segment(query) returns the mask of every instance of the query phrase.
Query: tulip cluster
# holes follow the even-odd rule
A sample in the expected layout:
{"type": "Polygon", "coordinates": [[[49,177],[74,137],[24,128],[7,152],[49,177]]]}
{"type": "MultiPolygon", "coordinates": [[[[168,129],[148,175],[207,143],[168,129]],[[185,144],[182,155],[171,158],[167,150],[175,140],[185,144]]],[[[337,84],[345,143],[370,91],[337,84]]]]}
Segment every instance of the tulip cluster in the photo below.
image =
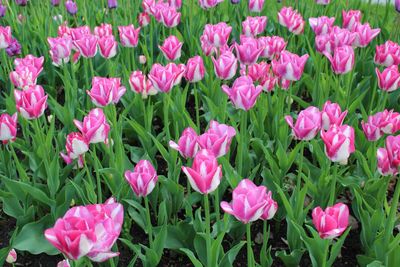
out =
{"type": "Polygon", "coordinates": [[[366,137],[369,141],[375,141],[379,139],[385,134],[391,135],[395,133],[400,130],[400,113],[392,111],[384,110],[383,112],[379,112],[373,115],[369,116],[366,122],[363,121],[361,122],[362,128],[366,137]]]}
{"type": "Polygon", "coordinates": [[[378,148],[377,152],[378,168],[379,173],[384,176],[390,175],[394,175],[398,174],[398,170],[400,166],[400,135],[396,136],[388,136],[385,143],[387,147],[383,148],[378,148]]]}
{"type": "Polygon", "coordinates": [[[295,10],[294,11],[292,7],[283,7],[278,13],[278,20],[279,24],[286,28],[291,32],[296,35],[302,34],[304,31],[305,22],[302,16],[295,10]]]}
{"type": "Polygon", "coordinates": [[[171,28],[176,27],[180,23],[181,17],[181,13],[178,11],[182,5],[182,1],[170,1],[166,2],[162,1],[147,0],[143,0],[142,3],[143,12],[142,14],[142,18],[149,14],[153,16],[157,22],[162,23],[166,27],[171,28]]]}

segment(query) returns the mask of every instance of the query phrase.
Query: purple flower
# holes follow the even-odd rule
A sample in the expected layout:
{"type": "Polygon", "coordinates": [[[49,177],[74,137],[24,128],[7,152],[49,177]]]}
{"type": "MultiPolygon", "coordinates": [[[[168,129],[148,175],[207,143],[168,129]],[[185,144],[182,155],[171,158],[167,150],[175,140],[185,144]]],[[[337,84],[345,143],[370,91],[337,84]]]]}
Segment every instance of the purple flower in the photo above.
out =
{"type": "Polygon", "coordinates": [[[77,5],[74,1],[70,0],[68,0],[65,2],[65,6],[69,14],[74,15],[77,13],[78,7],[77,9],[77,5]]]}
{"type": "Polygon", "coordinates": [[[4,7],[4,5],[0,3],[0,17],[4,17],[7,9],[5,5],[4,7]]]}
{"type": "Polygon", "coordinates": [[[17,5],[24,6],[26,6],[28,1],[29,0],[17,0],[15,1],[17,5]]]}
{"type": "Polygon", "coordinates": [[[396,11],[400,13],[400,0],[395,0],[395,5],[396,11]]]}
{"type": "Polygon", "coordinates": [[[51,5],[56,6],[58,6],[60,4],[60,0],[51,0],[51,5]]]}
{"type": "Polygon", "coordinates": [[[108,8],[112,9],[113,8],[117,8],[118,5],[117,0],[108,0],[108,8]]]}
{"type": "Polygon", "coordinates": [[[11,41],[11,42],[7,49],[6,47],[6,52],[8,55],[10,57],[21,54],[21,46],[19,42],[14,38],[11,41]]]}

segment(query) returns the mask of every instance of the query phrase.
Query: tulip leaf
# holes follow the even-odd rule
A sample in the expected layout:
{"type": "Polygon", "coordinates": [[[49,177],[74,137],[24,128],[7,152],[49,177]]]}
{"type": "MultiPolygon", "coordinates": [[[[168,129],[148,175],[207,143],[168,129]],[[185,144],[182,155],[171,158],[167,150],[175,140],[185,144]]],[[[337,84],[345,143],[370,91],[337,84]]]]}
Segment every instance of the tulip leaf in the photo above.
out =
{"type": "Polygon", "coordinates": [[[181,248],[180,251],[184,252],[188,257],[194,265],[194,267],[203,267],[202,263],[197,259],[191,250],[185,248],[181,248]]]}
{"type": "Polygon", "coordinates": [[[240,241],[239,243],[234,246],[227,252],[226,253],[221,260],[218,266],[223,267],[232,267],[235,260],[237,255],[241,249],[246,243],[245,241],[240,241]]]}

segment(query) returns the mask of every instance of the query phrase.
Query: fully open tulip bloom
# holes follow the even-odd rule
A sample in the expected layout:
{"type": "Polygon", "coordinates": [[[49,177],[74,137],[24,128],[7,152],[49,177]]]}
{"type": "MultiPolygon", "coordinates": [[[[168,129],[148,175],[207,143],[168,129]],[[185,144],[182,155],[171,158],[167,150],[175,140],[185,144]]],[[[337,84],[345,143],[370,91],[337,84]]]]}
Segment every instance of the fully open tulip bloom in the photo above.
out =
{"type": "Polygon", "coordinates": [[[256,186],[251,180],[247,179],[243,179],[233,191],[232,197],[232,201],[230,204],[225,201],[221,202],[221,207],[225,212],[230,214],[240,221],[246,224],[258,220],[263,214],[265,208],[268,204],[266,197],[267,190],[265,186],[256,186]]]}
{"type": "Polygon", "coordinates": [[[337,162],[344,165],[347,164],[348,159],[351,153],[355,152],[355,148],[354,144],[355,140],[354,130],[351,126],[345,125],[340,126],[332,125],[328,131],[321,131],[321,137],[325,145],[325,153],[329,159],[333,162],[337,162]]]}
{"type": "Polygon", "coordinates": [[[381,90],[385,91],[390,92],[394,91],[400,87],[400,73],[397,65],[391,65],[393,66],[387,68],[381,73],[378,68],[375,69],[378,80],[378,85],[381,90]]]}
{"type": "Polygon", "coordinates": [[[253,12],[261,12],[264,6],[265,2],[265,0],[249,0],[248,6],[250,11],[253,12]]]}
{"type": "MultiPolygon", "coordinates": [[[[70,28],[70,32],[72,40],[74,41],[79,40],[84,38],[88,35],[91,35],[91,30],[89,26],[85,25],[86,26],[81,26],[74,28],[70,28]]],[[[66,29],[64,29],[66,35],[67,34],[68,36],[68,30],[66,29]]],[[[59,30],[60,32],[60,27],[59,30]]]]}
{"type": "Polygon", "coordinates": [[[117,53],[117,48],[118,44],[115,40],[114,36],[105,36],[98,39],[98,43],[101,56],[104,58],[108,59],[114,57],[117,53]]]}
{"type": "Polygon", "coordinates": [[[112,197],[103,204],[98,204],[74,207],[67,211],[63,217],[57,220],[53,228],[45,230],[45,236],[47,240],[67,257],[72,260],[76,260],[86,256],[91,260],[97,262],[103,262],[120,254],[117,252],[112,252],[111,249],[118,238],[122,228],[124,214],[122,205],[118,203],[112,197]]]}
{"type": "Polygon", "coordinates": [[[296,81],[300,79],[303,73],[305,65],[309,56],[310,55],[306,54],[301,57],[295,54],[291,53],[287,51],[283,51],[279,59],[272,61],[272,67],[274,72],[277,76],[286,80],[292,81],[296,81]]]}
{"type": "Polygon", "coordinates": [[[193,83],[197,82],[203,79],[205,74],[205,69],[203,59],[199,56],[195,56],[191,58],[187,61],[186,67],[186,71],[184,75],[186,80],[193,83]]]}
{"type": "Polygon", "coordinates": [[[11,249],[8,254],[6,258],[6,262],[10,264],[12,264],[16,262],[17,260],[17,253],[16,253],[15,249],[11,249]]]}
{"type": "Polygon", "coordinates": [[[349,222],[349,211],[348,206],[342,203],[338,203],[333,206],[325,208],[325,211],[318,207],[314,208],[312,212],[312,217],[313,223],[319,234],[321,238],[326,239],[332,239],[341,235],[345,231],[348,226],[349,222]]]}
{"type": "Polygon", "coordinates": [[[212,59],[214,66],[214,70],[217,77],[223,80],[228,80],[234,77],[236,73],[238,64],[237,60],[233,53],[231,51],[227,51],[220,55],[221,56],[217,59],[216,60],[213,56],[212,59]]]}
{"type": "Polygon", "coordinates": [[[101,108],[95,108],[90,111],[87,116],[84,117],[83,122],[77,121],[79,120],[74,120],[74,124],[83,135],[89,143],[98,143],[102,142],[106,144],[108,143],[108,134],[110,130],[110,127],[106,120],[106,118],[101,108]]]}
{"type": "Polygon", "coordinates": [[[283,26],[287,28],[292,33],[297,35],[303,33],[305,23],[302,17],[297,11],[292,9],[292,7],[284,7],[279,11],[278,16],[278,22],[283,26]]]}
{"type": "Polygon", "coordinates": [[[72,47],[72,42],[71,38],[67,37],[62,37],[50,38],[50,36],[47,40],[50,46],[50,53],[53,63],[55,66],[59,66],[65,63],[69,63],[72,47]]]}
{"type": "Polygon", "coordinates": [[[255,38],[251,37],[246,37],[242,35],[240,38],[240,44],[235,44],[235,47],[237,58],[241,64],[247,65],[251,65],[255,63],[258,59],[258,58],[264,50],[263,47],[260,47],[258,42],[255,38]]]}
{"type": "Polygon", "coordinates": [[[150,162],[146,160],[140,160],[133,170],[133,172],[129,170],[125,172],[125,179],[127,180],[135,194],[139,197],[144,197],[151,193],[155,187],[157,182],[158,178],[157,174],[154,168],[150,162]]]}
{"type": "Polygon", "coordinates": [[[111,103],[115,104],[119,102],[119,99],[126,93],[126,88],[123,86],[121,84],[120,78],[113,78],[93,77],[92,82],[92,87],[90,91],[86,91],[91,98],[93,103],[97,106],[102,107],[106,106],[111,103]]]}
{"type": "Polygon", "coordinates": [[[4,144],[8,143],[8,141],[13,141],[16,139],[17,131],[17,113],[15,113],[11,116],[8,114],[4,113],[0,115],[0,139],[3,143],[4,144]]]}
{"type": "Polygon", "coordinates": [[[267,18],[266,16],[252,17],[248,16],[245,21],[242,22],[242,33],[247,36],[250,37],[254,37],[260,34],[265,30],[267,23],[267,18]]]}
{"type": "Polygon", "coordinates": [[[44,112],[47,106],[47,97],[48,97],[45,93],[43,89],[40,85],[33,85],[22,91],[18,90],[14,90],[14,94],[16,105],[16,109],[20,112],[21,116],[27,119],[34,119],[40,117],[44,112]]]}
{"type": "Polygon", "coordinates": [[[199,0],[199,3],[200,7],[204,9],[208,9],[214,7],[220,3],[224,1],[225,0],[199,0]]]}
{"type": "Polygon", "coordinates": [[[197,141],[198,137],[197,134],[193,128],[189,127],[188,126],[183,132],[180,138],[179,139],[178,144],[173,141],[169,141],[169,146],[173,149],[179,151],[182,157],[189,158],[193,158],[199,150],[199,146],[197,141]]]}
{"type": "Polygon", "coordinates": [[[198,138],[198,143],[201,149],[207,149],[213,152],[217,158],[225,155],[229,150],[232,139],[236,134],[236,132],[234,128],[230,126],[224,124],[220,124],[216,121],[211,121],[209,129],[198,138]]]}
{"type": "Polygon", "coordinates": [[[388,67],[389,67],[393,65],[399,65],[400,63],[400,45],[396,43],[389,40],[384,43],[384,44],[377,46],[376,47],[376,51],[374,59],[374,63],[388,67]]]}
{"type": "Polygon", "coordinates": [[[347,29],[353,31],[355,27],[359,22],[360,24],[362,14],[360,10],[351,10],[347,11],[347,12],[343,10],[342,13],[342,19],[343,19],[342,23],[342,27],[347,29]]]}
{"type": "Polygon", "coordinates": [[[154,88],[160,92],[168,93],[172,88],[178,81],[178,79],[180,83],[180,80],[185,71],[185,68],[181,69],[176,65],[168,64],[167,66],[163,66],[157,63],[153,65],[148,76],[154,87],[154,88]]]}
{"type": "Polygon", "coordinates": [[[263,80],[264,77],[269,74],[270,70],[270,65],[267,63],[263,61],[263,62],[253,64],[253,65],[248,66],[248,75],[253,81],[254,82],[263,80]]]}
{"type": "Polygon", "coordinates": [[[77,13],[78,9],[77,5],[74,1],[70,0],[68,0],[65,2],[65,6],[66,8],[68,13],[72,15],[75,15],[77,13]]]}
{"type": "Polygon", "coordinates": [[[146,77],[141,71],[135,71],[130,75],[129,82],[129,83],[133,92],[141,94],[143,99],[146,99],[149,95],[153,95],[157,94],[157,90],[153,87],[152,82],[148,79],[146,77]]]}
{"type": "Polygon", "coordinates": [[[365,47],[380,33],[380,29],[379,28],[375,29],[371,29],[369,23],[365,23],[367,24],[357,24],[355,27],[354,32],[356,33],[356,37],[353,43],[353,46],[358,47],[365,47]]]}
{"type": "Polygon", "coordinates": [[[386,176],[391,175],[395,175],[398,173],[398,169],[392,166],[389,158],[387,149],[383,148],[379,148],[377,151],[377,163],[378,171],[381,175],[386,176]]]}
{"type": "Polygon", "coordinates": [[[227,25],[224,21],[214,25],[210,24],[206,24],[203,33],[201,37],[201,39],[203,42],[216,48],[219,48],[227,44],[228,41],[232,30],[232,27],[227,25]]]}
{"type": "Polygon", "coordinates": [[[207,194],[211,193],[219,186],[222,175],[222,167],[218,163],[216,158],[213,152],[205,149],[202,149],[195,155],[192,167],[182,167],[182,171],[186,174],[191,185],[194,190],[202,194],[207,194]]]}
{"type": "Polygon", "coordinates": [[[165,40],[162,46],[159,46],[160,50],[162,51],[164,55],[167,60],[174,61],[180,58],[181,56],[181,50],[183,43],[179,41],[179,39],[175,36],[171,35],[165,40]]]}
{"type": "Polygon", "coordinates": [[[43,69],[44,58],[43,56],[39,57],[35,57],[35,56],[29,54],[23,58],[16,58],[14,61],[14,66],[17,68],[21,66],[25,66],[37,68],[36,69],[39,74],[43,69]]]}
{"type": "Polygon", "coordinates": [[[135,29],[135,27],[131,24],[132,25],[124,26],[118,26],[119,35],[121,43],[122,46],[127,47],[136,47],[138,43],[139,35],[140,31],[140,27],[135,29]]]}
{"type": "Polygon", "coordinates": [[[162,22],[165,27],[172,28],[177,26],[180,22],[181,17],[181,13],[176,10],[176,9],[172,7],[167,7],[169,8],[163,8],[160,13],[161,19],[162,22]]]}
{"type": "Polygon", "coordinates": [[[260,85],[255,86],[252,79],[248,76],[242,76],[237,78],[231,88],[225,85],[222,85],[222,89],[224,93],[228,95],[229,98],[235,107],[247,111],[252,108],[255,104],[259,95],[260,95],[263,89],[260,85]]]}
{"type": "Polygon", "coordinates": [[[333,56],[327,53],[324,54],[328,59],[331,63],[332,70],[337,74],[345,74],[349,72],[353,69],[355,61],[355,57],[353,48],[350,46],[341,46],[343,47],[338,47],[334,49],[334,53],[333,56]]]}
{"type": "Polygon", "coordinates": [[[271,60],[279,57],[281,53],[285,48],[287,44],[283,38],[279,36],[265,36],[267,37],[262,37],[258,38],[259,46],[263,48],[263,52],[261,53],[260,57],[266,58],[271,60]]]}
{"type": "Polygon", "coordinates": [[[322,123],[324,131],[329,129],[331,125],[335,125],[340,126],[342,125],[343,121],[347,114],[347,110],[343,112],[341,111],[341,107],[336,103],[332,103],[328,100],[324,105],[321,114],[322,123]]]}
{"type": "Polygon", "coordinates": [[[11,27],[9,26],[5,26],[7,27],[0,26],[0,49],[4,49],[7,48],[10,44],[12,40],[11,27]]]}
{"type": "Polygon", "coordinates": [[[320,130],[322,125],[321,117],[321,113],[318,108],[311,106],[304,110],[299,113],[297,120],[295,124],[293,124],[293,118],[290,116],[285,116],[285,120],[292,129],[292,133],[295,138],[299,140],[310,140],[314,138],[320,130]]]}
{"type": "Polygon", "coordinates": [[[328,34],[335,21],[335,17],[331,17],[331,18],[324,16],[316,18],[309,18],[309,23],[312,29],[316,35],[327,34],[328,34]]]}
{"type": "Polygon", "coordinates": [[[363,130],[366,136],[369,141],[375,141],[379,139],[383,134],[393,134],[399,130],[400,130],[400,114],[392,111],[384,110],[383,112],[379,112],[371,116],[369,116],[367,122],[361,121],[363,130]]]}
{"type": "Polygon", "coordinates": [[[89,34],[84,36],[80,39],[76,40],[73,42],[74,44],[78,49],[81,55],[86,58],[91,58],[95,56],[97,52],[97,48],[98,40],[96,36],[91,34],[89,34]]]}

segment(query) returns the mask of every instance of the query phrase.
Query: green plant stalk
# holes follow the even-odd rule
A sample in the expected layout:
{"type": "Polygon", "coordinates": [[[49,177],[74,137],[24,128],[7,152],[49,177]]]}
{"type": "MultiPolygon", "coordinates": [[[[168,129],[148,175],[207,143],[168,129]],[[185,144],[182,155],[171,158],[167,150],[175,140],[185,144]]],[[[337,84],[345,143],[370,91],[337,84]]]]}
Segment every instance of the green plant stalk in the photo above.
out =
{"type": "Polygon", "coordinates": [[[304,141],[301,141],[301,144],[300,161],[298,173],[296,184],[297,187],[300,191],[301,183],[301,178],[303,165],[304,151],[304,141]]]}
{"type": "Polygon", "coordinates": [[[212,261],[211,252],[212,254],[211,247],[211,238],[210,229],[211,225],[210,220],[210,216],[209,201],[208,194],[204,194],[204,200],[205,216],[206,226],[205,224],[206,230],[206,237],[207,235],[206,242],[207,260],[207,266],[212,266],[212,264],[211,259],[212,261]]]}
{"type": "Polygon", "coordinates": [[[321,267],[329,267],[327,266],[329,251],[329,245],[330,241],[328,240],[324,240],[327,242],[324,242],[324,251],[322,260],[321,265],[321,267]]]}
{"type": "Polygon", "coordinates": [[[152,226],[150,214],[149,202],[147,196],[145,196],[144,199],[146,211],[146,216],[147,224],[146,226],[149,240],[149,244],[151,249],[153,248],[153,241],[152,230],[152,226]]]}
{"type": "Polygon", "coordinates": [[[243,110],[241,110],[240,119],[240,144],[238,144],[238,170],[239,175],[245,176],[245,173],[243,173],[243,164],[245,151],[246,147],[246,143],[247,125],[247,111],[243,110]]]}
{"type": "MultiPolygon", "coordinates": [[[[97,191],[97,198],[99,203],[102,203],[102,194],[101,181],[99,173],[96,166],[97,166],[97,162],[94,162],[94,163],[96,170],[96,175],[97,191]]],[[[94,146],[93,151],[94,156],[97,158],[96,147],[97,146],[94,146]]]]}
{"type": "Polygon", "coordinates": [[[198,94],[197,90],[198,90],[197,86],[194,84],[193,88],[195,101],[196,120],[196,122],[197,130],[200,131],[200,124],[199,107],[199,103],[198,94]]]}
{"type": "Polygon", "coordinates": [[[252,267],[254,266],[253,259],[253,253],[251,243],[251,224],[249,221],[246,225],[246,229],[247,245],[247,265],[248,267],[252,267]]]}
{"type": "Polygon", "coordinates": [[[214,193],[215,198],[214,199],[215,214],[217,225],[220,220],[220,208],[219,203],[220,205],[219,192],[219,188],[218,186],[214,193]]]}
{"type": "Polygon", "coordinates": [[[335,201],[336,197],[336,181],[338,165],[334,165],[333,169],[333,173],[332,177],[330,193],[329,197],[328,206],[332,206],[334,201],[335,201]]]}

